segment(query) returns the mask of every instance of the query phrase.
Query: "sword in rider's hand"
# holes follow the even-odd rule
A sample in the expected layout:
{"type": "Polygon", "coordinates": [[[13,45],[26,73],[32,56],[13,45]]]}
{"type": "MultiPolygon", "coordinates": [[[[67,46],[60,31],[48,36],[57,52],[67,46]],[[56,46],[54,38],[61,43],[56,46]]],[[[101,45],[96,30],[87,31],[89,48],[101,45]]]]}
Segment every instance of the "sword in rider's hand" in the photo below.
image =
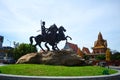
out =
{"type": "Polygon", "coordinates": [[[40,26],[42,26],[42,20],[40,20],[40,26]]]}
{"type": "MultiPolygon", "coordinates": [[[[40,24],[42,27],[42,20],[40,20],[40,24]]],[[[37,30],[37,32],[40,32],[42,30],[37,30]]]]}

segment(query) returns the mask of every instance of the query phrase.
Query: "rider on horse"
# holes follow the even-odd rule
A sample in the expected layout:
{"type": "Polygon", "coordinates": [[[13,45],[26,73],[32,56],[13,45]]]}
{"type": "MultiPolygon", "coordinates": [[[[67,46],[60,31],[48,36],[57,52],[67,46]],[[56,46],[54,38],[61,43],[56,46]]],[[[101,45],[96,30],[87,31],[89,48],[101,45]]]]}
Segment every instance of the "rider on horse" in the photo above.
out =
{"type": "Polygon", "coordinates": [[[46,33],[48,29],[46,28],[45,27],[45,21],[42,21],[41,28],[41,33],[44,38],[45,38],[47,33],[46,33]]]}
{"type": "Polygon", "coordinates": [[[59,47],[58,49],[57,44],[62,40],[66,40],[67,43],[67,38],[73,39],[71,37],[67,36],[65,36],[64,32],[66,31],[63,26],[59,26],[61,27],[59,28],[54,24],[49,27],[50,28],[45,28],[45,23],[46,22],[42,21],[41,26],[41,34],[36,36],[32,36],[28,39],[30,39],[30,43],[32,46],[33,42],[33,39],[35,39],[36,44],[33,46],[37,46],[37,45],[44,51],[46,51],[42,48],[41,43],[41,42],[45,42],[45,46],[49,52],[49,50],[50,50],[48,46],[47,45],[48,42],[50,46],[51,45],[53,50],[59,50],[59,47]]]}
{"type": "Polygon", "coordinates": [[[41,25],[41,33],[44,38],[45,38],[47,34],[48,35],[52,34],[53,36],[57,34],[58,29],[56,25],[54,24],[49,27],[50,28],[45,28],[45,21],[43,21],[41,25]]]}

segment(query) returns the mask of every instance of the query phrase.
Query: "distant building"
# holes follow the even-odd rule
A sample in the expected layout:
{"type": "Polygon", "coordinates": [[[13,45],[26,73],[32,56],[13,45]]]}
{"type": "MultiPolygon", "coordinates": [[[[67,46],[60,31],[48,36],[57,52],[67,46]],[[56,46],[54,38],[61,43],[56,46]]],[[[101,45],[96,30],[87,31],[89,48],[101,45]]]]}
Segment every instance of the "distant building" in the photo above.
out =
{"type": "Polygon", "coordinates": [[[88,48],[87,47],[83,47],[82,50],[83,53],[86,54],[90,54],[90,52],[88,48]]]}
{"type": "Polygon", "coordinates": [[[4,38],[3,36],[0,36],[0,48],[2,48],[2,46],[4,38]]]}
{"type": "Polygon", "coordinates": [[[82,52],[80,48],[78,48],[77,53],[77,54],[83,58],[84,57],[84,53],[82,52]]]}
{"type": "Polygon", "coordinates": [[[6,55],[3,54],[3,47],[2,46],[4,38],[3,36],[0,36],[0,59],[4,58],[2,57],[6,55]]]}
{"type": "Polygon", "coordinates": [[[66,42],[65,47],[64,45],[64,49],[71,50],[78,54],[79,56],[83,57],[83,53],[80,48],[78,48],[77,44],[73,44],[73,43],[66,42]]]}
{"type": "Polygon", "coordinates": [[[0,36],[0,62],[3,62],[4,60],[11,59],[12,58],[12,54],[8,54],[9,50],[11,50],[13,48],[9,46],[2,46],[4,39],[4,37],[2,36],[0,36]]]}
{"type": "Polygon", "coordinates": [[[64,45],[64,49],[69,49],[77,53],[78,48],[77,44],[73,44],[73,43],[66,42],[65,47],[64,45]]]}
{"type": "Polygon", "coordinates": [[[92,47],[93,51],[92,53],[95,54],[105,54],[107,49],[107,40],[104,40],[102,36],[101,32],[99,32],[98,37],[98,38],[94,43],[94,47],[92,47]]]}

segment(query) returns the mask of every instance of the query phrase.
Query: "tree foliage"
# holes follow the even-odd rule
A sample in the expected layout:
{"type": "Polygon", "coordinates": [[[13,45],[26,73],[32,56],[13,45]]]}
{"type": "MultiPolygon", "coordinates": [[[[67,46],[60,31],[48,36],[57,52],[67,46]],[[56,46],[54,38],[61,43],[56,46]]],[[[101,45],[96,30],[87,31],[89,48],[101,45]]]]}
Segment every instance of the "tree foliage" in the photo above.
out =
{"type": "Polygon", "coordinates": [[[83,54],[83,57],[85,60],[89,60],[90,58],[91,57],[85,54],[83,54]]]}
{"type": "Polygon", "coordinates": [[[99,54],[101,55],[97,55],[96,58],[98,60],[105,60],[105,54],[99,54]]]}
{"type": "Polygon", "coordinates": [[[112,54],[111,59],[114,60],[120,60],[120,52],[115,52],[117,53],[112,54]]]}
{"type": "Polygon", "coordinates": [[[13,49],[13,56],[15,60],[19,59],[20,57],[28,53],[34,52],[38,52],[37,51],[36,47],[33,46],[25,43],[20,44],[18,47],[17,47],[13,49]]]}

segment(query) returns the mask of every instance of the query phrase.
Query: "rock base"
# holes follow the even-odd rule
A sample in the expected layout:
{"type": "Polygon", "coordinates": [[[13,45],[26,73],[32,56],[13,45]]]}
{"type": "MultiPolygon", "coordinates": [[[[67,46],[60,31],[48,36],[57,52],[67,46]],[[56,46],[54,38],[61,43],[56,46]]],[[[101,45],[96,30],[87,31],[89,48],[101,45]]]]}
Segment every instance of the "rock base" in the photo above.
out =
{"type": "Polygon", "coordinates": [[[24,63],[35,64],[40,64],[55,65],[59,65],[72,66],[76,66],[80,65],[78,66],[86,65],[84,60],[82,60],[82,58],[74,52],[72,51],[63,50],[59,51],[52,51],[37,53],[30,53],[25,55],[18,59],[19,60],[15,63],[20,64],[24,63]]]}

